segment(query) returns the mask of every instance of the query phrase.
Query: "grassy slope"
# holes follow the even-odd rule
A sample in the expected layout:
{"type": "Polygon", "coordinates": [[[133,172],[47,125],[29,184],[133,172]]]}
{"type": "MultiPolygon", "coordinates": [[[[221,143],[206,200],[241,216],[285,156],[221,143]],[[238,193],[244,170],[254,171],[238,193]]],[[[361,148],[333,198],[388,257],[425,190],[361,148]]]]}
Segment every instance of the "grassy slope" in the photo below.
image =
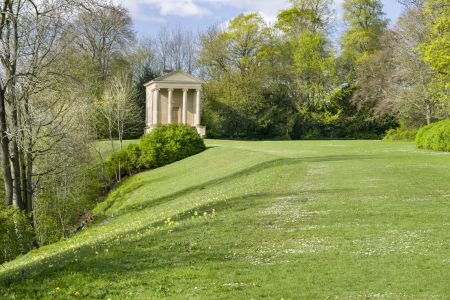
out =
{"type": "MultiPolygon", "coordinates": [[[[111,141],[108,140],[105,140],[95,143],[94,149],[94,153],[99,154],[104,158],[110,155],[113,151],[111,141]]],[[[139,140],[124,140],[123,143],[122,147],[124,148],[130,144],[135,143],[139,143],[139,140]]],[[[120,143],[119,141],[115,141],[113,142],[114,146],[115,151],[116,150],[120,149],[120,143]]]]}
{"type": "Polygon", "coordinates": [[[387,143],[368,141],[235,142],[227,141],[209,141],[210,149],[201,154],[157,170],[142,173],[127,180],[108,199],[112,205],[106,212],[106,220],[69,240],[37,250],[8,264],[0,272],[0,297],[77,299],[82,298],[112,299],[183,298],[327,298],[363,299],[381,297],[393,299],[417,299],[446,298],[450,293],[450,255],[448,250],[450,218],[450,154],[416,150],[412,143],[387,143]]]}

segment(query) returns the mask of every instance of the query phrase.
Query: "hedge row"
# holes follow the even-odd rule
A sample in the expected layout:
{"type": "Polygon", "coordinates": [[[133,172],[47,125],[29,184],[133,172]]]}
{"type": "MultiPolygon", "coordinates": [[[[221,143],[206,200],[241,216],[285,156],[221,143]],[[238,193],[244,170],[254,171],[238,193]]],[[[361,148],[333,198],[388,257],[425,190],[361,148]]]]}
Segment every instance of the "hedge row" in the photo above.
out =
{"type": "Polygon", "coordinates": [[[160,167],[204,151],[206,148],[202,138],[200,137],[195,128],[185,126],[183,125],[174,124],[156,127],[151,133],[142,137],[139,144],[133,144],[129,145],[124,149],[113,154],[106,162],[106,172],[112,182],[119,180],[124,176],[131,175],[144,170],[160,167]]]}
{"type": "Polygon", "coordinates": [[[421,128],[417,134],[416,139],[416,144],[418,148],[423,149],[429,149],[437,151],[446,151],[450,152],[450,119],[449,119],[431,124],[421,128]]]}

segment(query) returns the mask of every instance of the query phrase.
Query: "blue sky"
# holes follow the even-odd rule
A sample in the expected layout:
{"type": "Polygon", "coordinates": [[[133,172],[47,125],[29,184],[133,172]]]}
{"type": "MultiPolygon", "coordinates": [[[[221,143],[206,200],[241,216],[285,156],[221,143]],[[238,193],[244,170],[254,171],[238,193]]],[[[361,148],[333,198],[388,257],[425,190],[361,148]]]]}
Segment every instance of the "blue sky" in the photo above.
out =
{"type": "MultiPolygon", "coordinates": [[[[197,32],[215,24],[223,24],[240,13],[255,12],[260,12],[269,22],[274,20],[280,10],[289,7],[289,1],[285,0],[115,0],[129,10],[133,18],[134,26],[135,30],[139,36],[153,37],[162,27],[172,27],[177,26],[197,32]]],[[[384,8],[387,17],[394,23],[402,11],[402,6],[395,0],[383,0],[384,8]]],[[[341,4],[344,0],[336,0],[334,7],[336,11],[338,19],[342,16],[341,4]]]]}

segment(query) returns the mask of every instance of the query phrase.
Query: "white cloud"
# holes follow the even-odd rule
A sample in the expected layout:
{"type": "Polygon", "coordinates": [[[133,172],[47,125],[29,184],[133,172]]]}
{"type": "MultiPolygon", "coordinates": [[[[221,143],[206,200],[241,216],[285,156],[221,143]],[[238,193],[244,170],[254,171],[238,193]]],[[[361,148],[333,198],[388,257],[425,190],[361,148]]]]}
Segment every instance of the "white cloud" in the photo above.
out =
{"type": "MultiPolygon", "coordinates": [[[[233,8],[245,12],[258,12],[269,22],[274,22],[279,11],[290,6],[290,0],[113,0],[117,3],[120,3],[129,10],[133,18],[137,20],[144,21],[164,22],[169,16],[192,17],[200,17],[216,15],[221,16],[221,9],[228,8],[233,8]]],[[[339,9],[344,0],[335,0],[334,7],[339,9]]]]}
{"type": "Polygon", "coordinates": [[[289,0],[196,0],[199,2],[205,3],[209,3],[224,6],[229,6],[245,11],[259,12],[263,15],[272,18],[277,15],[279,11],[289,6],[289,0]]]}
{"type": "Polygon", "coordinates": [[[166,15],[190,16],[202,16],[209,15],[212,13],[207,9],[199,5],[197,5],[194,1],[190,0],[176,0],[170,1],[164,0],[162,1],[155,1],[160,10],[160,13],[165,16],[166,15]]]}
{"type": "MultiPolygon", "coordinates": [[[[196,16],[200,17],[205,16],[209,16],[213,14],[210,8],[232,7],[244,11],[257,11],[268,18],[273,19],[281,9],[288,7],[288,0],[115,0],[115,2],[121,4],[129,10],[134,18],[141,20],[148,19],[142,12],[144,6],[147,11],[153,7],[160,16],[176,16],[189,17],[196,16]]],[[[220,11],[214,11],[215,14],[220,13],[220,11]]]]}
{"type": "Polygon", "coordinates": [[[150,18],[154,18],[158,16],[180,16],[184,17],[195,16],[206,16],[212,13],[207,9],[201,5],[200,5],[202,1],[190,0],[115,0],[116,3],[121,4],[128,9],[134,18],[141,20],[147,19],[149,18],[148,14],[147,16],[142,12],[144,7],[146,12],[147,12],[154,8],[155,12],[155,16],[150,16],[150,18]]]}

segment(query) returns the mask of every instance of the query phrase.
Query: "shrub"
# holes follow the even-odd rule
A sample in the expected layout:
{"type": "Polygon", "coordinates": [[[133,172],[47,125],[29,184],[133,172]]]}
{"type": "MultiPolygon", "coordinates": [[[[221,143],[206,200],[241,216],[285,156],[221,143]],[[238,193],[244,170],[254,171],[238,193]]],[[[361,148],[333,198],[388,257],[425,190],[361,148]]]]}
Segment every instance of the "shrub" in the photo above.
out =
{"type": "Polygon", "coordinates": [[[140,145],[136,144],[131,144],[126,147],[124,151],[126,152],[127,160],[130,165],[131,169],[135,171],[138,171],[142,169],[141,160],[142,153],[140,145]]]}
{"type": "Polygon", "coordinates": [[[29,221],[23,212],[11,206],[7,206],[7,207],[0,205],[0,263],[14,259],[18,255],[28,252],[33,246],[33,230],[29,221]]]}
{"type": "Polygon", "coordinates": [[[416,139],[416,144],[418,148],[423,149],[429,149],[437,151],[450,151],[450,119],[449,119],[431,124],[421,128],[417,134],[416,139]]]}
{"type": "Polygon", "coordinates": [[[401,126],[396,128],[392,128],[387,131],[385,136],[382,141],[414,141],[416,137],[418,130],[416,129],[409,129],[405,127],[407,126],[402,125],[401,126]]]}
{"type": "Polygon", "coordinates": [[[112,154],[110,158],[106,162],[106,171],[110,179],[114,181],[114,178],[119,181],[122,176],[131,175],[141,170],[142,169],[141,162],[141,149],[139,145],[135,144],[130,144],[125,148],[112,154]]]}
{"type": "Polygon", "coordinates": [[[142,151],[141,163],[143,167],[150,168],[159,167],[185,158],[198,153],[202,151],[206,148],[202,138],[200,137],[195,128],[176,124],[156,127],[149,135],[147,135],[141,138],[140,143],[142,151]]]}
{"type": "Polygon", "coordinates": [[[141,138],[140,145],[134,144],[129,145],[124,149],[116,152],[105,162],[106,172],[109,183],[120,181],[122,177],[131,175],[145,169],[149,169],[163,166],[172,162],[180,160],[203,151],[206,148],[202,139],[194,128],[181,125],[173,124],[174,125],[161,126],[157,127],[148,135],[141,138]]]}

